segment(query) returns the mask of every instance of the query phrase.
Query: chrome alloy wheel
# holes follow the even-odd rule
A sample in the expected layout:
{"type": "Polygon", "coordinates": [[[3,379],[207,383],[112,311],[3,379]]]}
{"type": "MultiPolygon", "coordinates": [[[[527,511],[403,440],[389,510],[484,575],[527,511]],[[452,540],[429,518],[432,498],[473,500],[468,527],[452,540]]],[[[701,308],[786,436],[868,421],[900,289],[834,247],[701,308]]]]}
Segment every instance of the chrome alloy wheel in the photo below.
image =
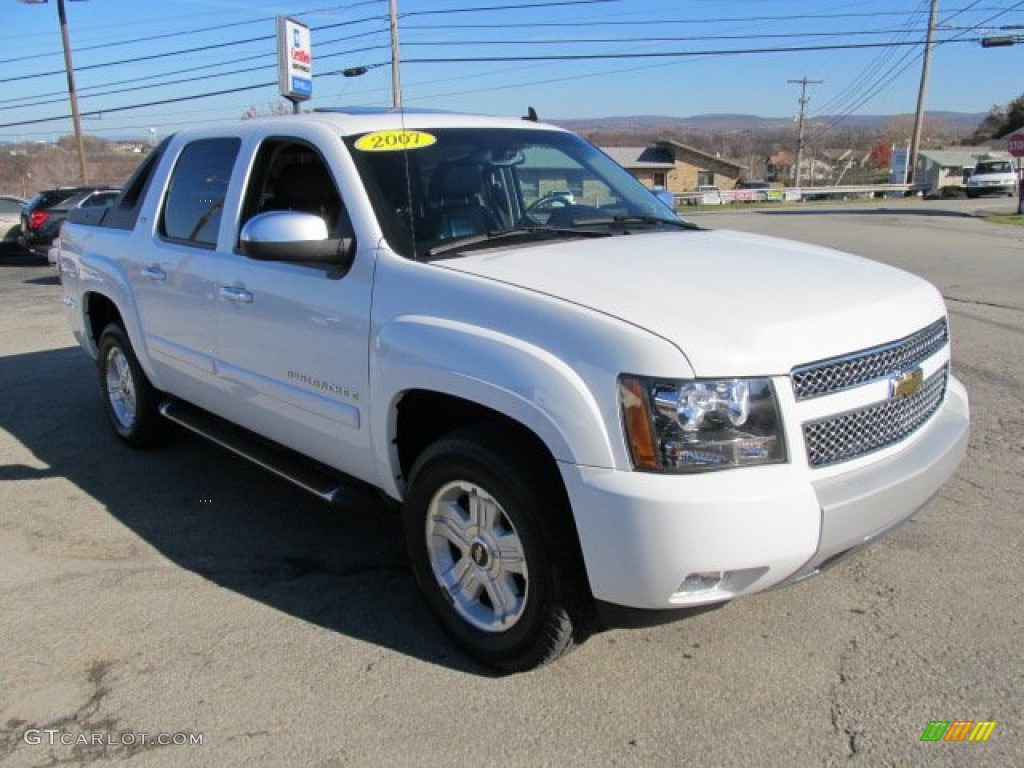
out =
{"type": "Polygon", "coordinates": [[[106,386],[108,398],[112,413],[120,426],[126,429],[131,429],[135,425],[137,410],[137,400],[133,375],[128,359],[122,349],[117,346],[112,346],[107,353],[106,366],[106,386]]]}
{"type": "Polygon", "coordinates": [[[470,482],[454,481],[442,486],[430,501],[425,530],[428,558],[434,577],[459,615],[475,628],[487,632],[503,632],[514,626],[522,616],[528,600],[528,572],[524,548],[517,532],[500,504],[482,488],[470,482]]]}

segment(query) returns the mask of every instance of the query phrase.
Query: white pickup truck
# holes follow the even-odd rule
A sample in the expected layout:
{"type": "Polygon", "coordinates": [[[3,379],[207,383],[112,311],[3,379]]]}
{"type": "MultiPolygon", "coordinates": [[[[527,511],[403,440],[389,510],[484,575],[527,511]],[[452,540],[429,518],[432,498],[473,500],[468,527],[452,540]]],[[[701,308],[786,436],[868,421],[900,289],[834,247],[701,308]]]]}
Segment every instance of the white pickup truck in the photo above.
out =
{"type": "Polygon", "coordinates": [[[422,112],[328,111],[181,131],[146,157],[112,208],[78,214],[62,228],[59,266],[68,321],[79,343],[98,361],[99,383],[113,430],[130,445],[149,446],[175,421],[333,501],[354,487],[374,488],[399,504],[413,572],[440,625],[468,652],[502,670],[525,670],[557,657],[602,626],[659,621],[810,576],[905,521],[948,480],[965,453],[969,423],[967,394],[952,374],[945,303],[934,287],[914,275],[831,249],[690,225],[592,145],[569,132],[532,121],[422,112]]]}

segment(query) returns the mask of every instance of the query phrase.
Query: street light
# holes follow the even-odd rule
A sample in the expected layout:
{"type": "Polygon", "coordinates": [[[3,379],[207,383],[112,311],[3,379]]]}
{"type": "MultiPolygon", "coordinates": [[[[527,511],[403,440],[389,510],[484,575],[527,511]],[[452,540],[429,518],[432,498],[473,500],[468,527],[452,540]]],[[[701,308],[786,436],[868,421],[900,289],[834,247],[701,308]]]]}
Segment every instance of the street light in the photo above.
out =
{"type": "MultiPolygon", "coordinates": [[[[64,0],[57,0],[58,13],[61,32],[63,51],[68,84],[68,89],[79,162],[80,177],[82,184],[88,184],[88,178],[83,137],[75,84],[70,42],[64,0]]],[[[18,0],[25,4],[45,4],[49,0],[18,0]]]]}

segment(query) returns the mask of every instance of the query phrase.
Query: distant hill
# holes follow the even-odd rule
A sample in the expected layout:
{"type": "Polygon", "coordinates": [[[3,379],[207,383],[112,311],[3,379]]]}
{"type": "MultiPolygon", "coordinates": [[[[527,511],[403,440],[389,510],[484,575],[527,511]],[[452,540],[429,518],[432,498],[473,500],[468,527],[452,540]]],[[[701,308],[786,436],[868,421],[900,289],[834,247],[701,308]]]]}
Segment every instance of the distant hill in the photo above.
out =
{"type": "MultiPolygon", "coordinates": [[[[775,118],[741,114],[705,114],[688,117],[655,116],[647,115],[573,119],[553,119],[541,114],[541,118],[577,132],[606,132],[647,134],[694,132],[747,132],[756,133],[784,129],[794,124],[793,117],[775,118]]],[[[969,133],[974,131],[985,117],[985,113],[973,113],[933,111],[926,114],[926,123],[941,123],[946,130],[958,133],[969,133]]],[[[872,130],[880,130],[897,119],[913,119],[911,114],[898,115],[855,115],[842,118],[838,126],[842,128],[862,128],[872,130]]],[[[827,125],[839,118],[832,116],[818,116],[808,120],[808,128],[827,125]]]]}

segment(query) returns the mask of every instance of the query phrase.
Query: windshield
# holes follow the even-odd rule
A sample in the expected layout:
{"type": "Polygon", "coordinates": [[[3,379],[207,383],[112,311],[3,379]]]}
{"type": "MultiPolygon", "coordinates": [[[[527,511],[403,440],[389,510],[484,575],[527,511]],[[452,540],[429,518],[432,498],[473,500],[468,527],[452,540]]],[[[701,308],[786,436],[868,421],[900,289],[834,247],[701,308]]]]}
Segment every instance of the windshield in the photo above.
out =
{"type": "Polygon", "coordinates": [[[1009,161],[990,161],[978,163],[975,169],[975,175],[1002,173],[1011,173],[1012,169],[1009,161]]]}
{"type": "Polygon", "coordinates": [[[640,227],[680,226],[673,212],[628,173],[593,146],[571,133],[531,128],[515,129],[462,128],[415,131],[387,131],[345,138],[391,248],[410,258],[422,259],[456,250],[459,244],[479,244],[495,238],[587,237],[605,233],[628,222],[640,227]]]}

